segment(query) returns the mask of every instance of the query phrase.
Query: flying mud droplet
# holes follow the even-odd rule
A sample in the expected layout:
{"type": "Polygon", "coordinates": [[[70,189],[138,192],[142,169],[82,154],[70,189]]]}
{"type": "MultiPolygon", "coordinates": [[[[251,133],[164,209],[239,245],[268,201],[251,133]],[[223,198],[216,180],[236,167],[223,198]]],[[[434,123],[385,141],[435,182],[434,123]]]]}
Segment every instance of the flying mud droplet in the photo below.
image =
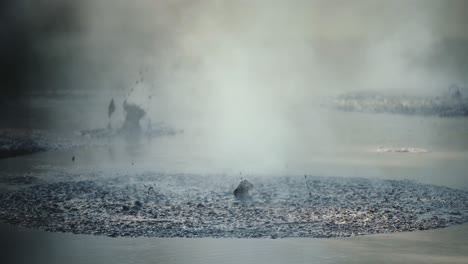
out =
{"type": "Polygon", "coordinates": [[[115,106],[114,99],[112,98],[108,107],[108,117],[110,118],[115,111],[116,107],[115,106]]]}

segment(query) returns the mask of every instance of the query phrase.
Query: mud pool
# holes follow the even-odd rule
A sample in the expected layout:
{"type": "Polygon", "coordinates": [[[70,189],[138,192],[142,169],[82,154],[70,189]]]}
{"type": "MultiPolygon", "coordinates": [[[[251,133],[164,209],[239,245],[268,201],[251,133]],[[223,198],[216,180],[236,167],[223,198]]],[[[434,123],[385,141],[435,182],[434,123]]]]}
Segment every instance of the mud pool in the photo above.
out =
{"type": "MultiPolygon", "coordinates": [[[[288,237],[307,237],[324,238],[433,229],[468,222],[468,192],[449,188],[406,181],[348,178],[301,176],[275,177],[249,177],[255,188],[250,200],[235,199],[232,192],[235,188],[236,178],[220,175],[212,176],[190,175],[163,175],[148,173],[139,175],[108,179],[59,182],[42,184],[2,194],[0,201],[0,219],[11,224],[50,231],[112,236],[149,237],[283,238],[288,237]]],[[[69,175],[71,179],[80,178],[76,175],[69,175]]]]}

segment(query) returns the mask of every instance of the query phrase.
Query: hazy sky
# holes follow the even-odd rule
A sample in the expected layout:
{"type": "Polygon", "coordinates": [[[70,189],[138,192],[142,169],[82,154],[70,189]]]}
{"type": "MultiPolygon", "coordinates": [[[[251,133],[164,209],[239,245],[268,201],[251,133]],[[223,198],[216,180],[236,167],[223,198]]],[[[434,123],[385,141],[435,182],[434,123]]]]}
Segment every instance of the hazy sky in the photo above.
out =
{"type": "Polygon", "coordinates": [[[438,86],[465,81],[468,33],[468,2],[463,0],[357,1],[325,1],[301,0],[291,1],[259,0],[253,1],[191,0],[127,1],[120,0],[74,1],[17,0],[5,2],[1,11],[2,23],[1,32],[3,40],[1,46],[4,90],[37,89],[46,85],[48,89],[73,88],[88,88],[98,86],[102,89],[129,86],[141,66],[149,66],[153,72],[151,76],[162,86],[168,86],[168,82],[180,84],[188,80],[190,84],[204,86],[214,78],[229,78],[218,74],[224,68],[238,73],[240,68],[250,72],[254,71],[258,82],[266,75],[273,83],[283,82],[289,86],[310,86],[315,83],[342,91],[345,82],[349,87],[375,88],[389,85],[389,80],[402,79],[390,85],[438,86]]]}
{"type": "Polygon", "coordinates": [[[82,1],[62,0],[18,0],[1,3],[1,51],[2,91],[20,95],[24,91],[59,90],[63,89],[128,92],[140,78],[139,73],[143,69],[146,88],[152,91],[160,104],[170,106],[183,106],[202,115],[217,114],[213,110],[223,106],[227,114],[240,119],[238,104],[242,102],[245,113],[260,109],[265,113],[274,115],[278,108],[302,107],[318,96],[327,96],[355,90],[380,89],[424,93],[443,90],[453,83],[466,86],[468,78],[468,2],[463,0],[439,1],[422,0],[380,1],[373,0],[345,1],[229,0],[161,0],[157,1],[91,0],[82,1]]]}

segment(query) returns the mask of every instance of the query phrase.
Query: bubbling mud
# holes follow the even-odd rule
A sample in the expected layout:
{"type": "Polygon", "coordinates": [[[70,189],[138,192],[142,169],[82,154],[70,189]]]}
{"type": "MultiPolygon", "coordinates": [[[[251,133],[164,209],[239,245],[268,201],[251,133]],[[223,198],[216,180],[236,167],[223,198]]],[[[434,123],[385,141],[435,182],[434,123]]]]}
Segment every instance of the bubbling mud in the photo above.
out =
{"type": "Polygon", "coordinates": [[[468,116],[468,97],[466,97],[466,91],[456,86],[451,86],[446,92],[436,96],[424,96],[406,95],[388,94],[377,92],[365,91],[349,93],[338,96],[329,102],[328,106],[342,111],[357,112],[380,113],[386,113],[406,115],[434,116],[445,117],[464,117],[468,116]]]}
{"type": "Polygon", "coordinates": [[[253,186],[251,197],[248,201],[241,201],[232,194],[240,180],[235,177],[220,175],[206,176],[198,175],[145,173],[133,176],[79,181],[43,182],[11,192],[0,194],[0,219],[11,224],[50,231],[111,236],[146,237],[189,237],[193,238],[208,237],[266,238],[305,237],[325,238],[432,229],[468,222],[468,192],[439,186],[428,185],[406,180],[402,181],[352,178],[286,176],[282,177],[248,177],[253,186]]]}

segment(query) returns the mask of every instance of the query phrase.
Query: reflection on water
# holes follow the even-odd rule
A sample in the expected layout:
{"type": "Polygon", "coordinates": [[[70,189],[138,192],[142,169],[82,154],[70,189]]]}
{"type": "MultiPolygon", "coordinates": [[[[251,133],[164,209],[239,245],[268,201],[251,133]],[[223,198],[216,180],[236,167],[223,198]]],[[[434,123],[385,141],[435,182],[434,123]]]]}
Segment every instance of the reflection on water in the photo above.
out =
{"type": "Polygon", "coordinates": [[[174,239],[152,238],[114,238],[54,233],[22,229],[1,224],[0,233],[4,234],[3,238],[8,237],[15,238],[12,240],[0,239],[2,251],[13,263],[132,263],[272,263],[468,263],[468,225],[464,225],[429,231],[383,235],[377,235],[340,239],[284,239],[276,240],[254,239],[174,239]]]}
{"type": "MultiPolygon", "coordinates": [[[[468,119],[456,118],[420,117],[378,114],[378,115],[337,112],[312,108],[328,118],[325,124],[318,126],[305,121],[305,117],[294,117],[298,120],[291,120],[294,128],[294,137],[287,138],[281,145],[276,145],[268,151],[250,151],[241,145],[233,146],[224,145],[211,137],[208,125],[201,122],[190,122],[182,123],[177,126],[184,129],[184,133],[176,135],[150,139],[144,137],[128,142],[124,138],[104,139],[104,146],[73,149],[41,153],[16,159],[0,160],[0,168],[12,171],[46,172],[55,169],[65,171],[94,170],[110,172],[126,172],[149,171],[202,174],[253,174],[272,175],[285,174],[354,177],[372,177],[394,179],[412,179],[422,182],[468,189],[468,178],[466,172],[468,161],[468,119]],[[379,153],[377,150],[383,148],[420,148],[428,151],[423,153],[389,152],[379,153]],[[72,156],[76,156],[76,162],[71,161],[72,156]]],[[[60,132],[66,135],[72,135],[81,122],[79,119],[76,124],[60,132]]],[[[68,118],[55,120],[57,128],[71,121],[68,118]]]]}
{"type": "Polygon", "coordinates": [[[45,152],[19,158],[0,160],[0,168],[5,171],[12,172],[26,172],[48,174],[67,171],[73,173],[98,171],[104,175],[127,174],[149,171],[172,173],[205,174],[217,174],[238,175],[240,171],[245,175],[251,174],[270,175],[301,175],[305,174],[323,176],[360,177],[391,179],[410,179],[425,183],[435,184],[464,189],[468,189],[468,180],[466,173],[468,158],[468,153],[461,151],[432,151],[428,153],[415,154],[409,153],[377,153],[369,151],[370,147],[351,148],[338,152],[310,152],[300,156],[301,159],[291,160],[287,164],[270,169],[278,164],[270,164],[268,160],[264,160],[260,163],[253,159],[236,162],[228,162],[221,157],[190,151],[191,145],[179,142],[182,136],[174,138],[164,138],[136,145],[128,145],[124,143],[111,146],[89,147],[77,149],[45,152]],[[74,155],[76,160],[72,161],[74,155]]]}

